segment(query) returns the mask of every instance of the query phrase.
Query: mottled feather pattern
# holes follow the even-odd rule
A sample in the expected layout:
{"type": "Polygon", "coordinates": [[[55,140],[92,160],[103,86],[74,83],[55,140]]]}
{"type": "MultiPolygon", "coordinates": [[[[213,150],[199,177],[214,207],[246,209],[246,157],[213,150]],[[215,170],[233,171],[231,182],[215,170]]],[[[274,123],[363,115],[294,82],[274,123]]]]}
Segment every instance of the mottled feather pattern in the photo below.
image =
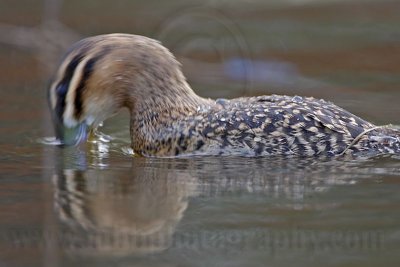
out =
{"type": "Polygon", "coordinates": [[[349,147],[353,140],[366,130],[373,129],[374,125],[350,113],[327,101],[308,98],[272,95],[246,98],[239,98],[231,100],[220,99],[216,101],[215,106],[201,107],[197,113],[184,116],[179,120],[168,127],[164,123],[163,130],[158,131],[153,140],[147,140],[147,144],[152,142],[155,146],[148,146],[140,152],[146,155],[161,154],[176,156],[182,154],[232,155],[255,156],[280,155],[289,155],[312,156],[321,154],[334,156],[342,153],[371,152],[386,152],[399,153],[400,131],[377,129],[360,138],[359,142],[349,147]],[[388,147],[390,139],[392,147],[388,147]]]}
{"type": "MultiPolygon", "coordinates": [[[[274,95],[249,98],[240,98],[227,102],[221,111],[208,118],[209,123],[205,130],[207,137],[221,142],[222,151],[229,151],[229,147],[242,147],[245,152],[252,156],[275,155],[315,155],[325,152],[333,154],[341,153],[352,140],[351,130],[346,127],[354,127],[344,120],[353,121],[349,118],[337,118],[333,115],[338,111],[332,103],[310,98],[279,96],[274,95]],[[214,128],[220,129],[210,136],[209,132],[214,128]]],[[[363,126],[372,127],[368,123],[357,118],[358,125],[357,134],[363,132],[363,126]]],[[[347,115],[344,111],[341,115],[347,115]]]]}

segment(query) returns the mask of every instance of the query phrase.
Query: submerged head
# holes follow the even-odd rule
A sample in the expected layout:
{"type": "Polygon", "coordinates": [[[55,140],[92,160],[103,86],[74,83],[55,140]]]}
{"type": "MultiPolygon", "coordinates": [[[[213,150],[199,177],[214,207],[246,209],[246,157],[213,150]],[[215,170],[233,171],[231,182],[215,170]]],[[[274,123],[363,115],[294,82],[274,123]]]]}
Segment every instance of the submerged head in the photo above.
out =
{"type": "Polygon", "coordinates": [[[54,124],[57,138],[65,145],[74,145],[86,140],[87,130],[96,126],[104,120],[118,112],[121,107],[127,107],[132,111],[144,105],[157,96],[164,96],[169,94],[171,89],[177,90],[181,88],[190,91],[180,70],[179,64],[168,50],[155,40],[141,36],[125,34],[110,34],[86,38],[76,43],[64,57],[53,78],[48,91],[48,101],[54,124]]]}

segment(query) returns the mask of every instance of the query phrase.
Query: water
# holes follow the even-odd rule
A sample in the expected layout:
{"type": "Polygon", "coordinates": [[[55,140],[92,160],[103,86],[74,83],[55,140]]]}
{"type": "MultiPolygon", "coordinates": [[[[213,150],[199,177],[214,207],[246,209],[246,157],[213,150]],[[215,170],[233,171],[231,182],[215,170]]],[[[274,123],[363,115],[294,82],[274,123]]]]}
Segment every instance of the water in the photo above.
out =
{"type": "Polygon", "coordinates": [[[1,244],[6,261],[25,265],[25,260],[38,265],[45,261],[51,266],[67,266],[84,263],[88,266],[108,266],[116,261],[123,265],[144,265],[157,266],[174,265],[207,266],[211,265],[262,266],[266,263],[281,265],[289,265],[295,262],[300,266],[317,265],[329,261],[334,265],[343,262],[354,266],[396,262],[399,243],[399,167],[398,159],[387,157],[354,160],[346,159],[337,160],[261,158],[228,158],[148,159],[125,156],[118,148],[120,144],[107,151],[101,150],[98,142],[80,150],[72,149],[45,148],[45,158],[41,168],[19,166],[22,170],[2,178],[1,219],[1,244]]]}
{"type": "MultiPolygon", "coordinates": [[[[126,111],[106,122],[98,134],[85,145],[61,149],[56,146],[45,101],[45,85],[59,52],[31,41],[34,49],[12,43],[14,34],[4,34],[4,27],[0,27],[0,33],[8,39],[0,42],[0,266],[307,266],[400,266],[400,158],[385,156],[371,158],[303,159],[220,157],[203,157],[164,159],[134,157],[129,147],[129,119],[126,111]]],[[[206,3],[204,7],[187,9],[178,2],[163,6],[153,2],[139,3],[123,2],[127,6],[112,5],[104,0],[94,15],[100,17],[83,24],[75,14],[79,2],[69,1],[62,5],[64,23],[72,27],[56,31],[66,38],[45,39],[48,44],[56,42],[66,45],[71,30],[86,34],[114,31],[135,32],[159,38],[177,54],[193,87],[203,96],[229,98],[241,95],[270,94],[310,95],[332,101],[377,124],[399,123],[400,73],[398,55],[399,18],[397,1],[358,1],[321,4],[316,1],[272,1],[271,5],[256,3],[243,5],[239,2],[225,6],[225,16],[214,11],[221,3],[206,3]],[[106,15],[117,19],[112,23],[102,20],[106,15]],[[222,43],[222,47],[208,47],[210,43],[222,43]]],[[[24,8],[10,2],[8,6],[0,8],[0,22],[16,25],[35,25],[41,11],[28,12],[29,3],[24,8]],[[33,16],[18,16],[19,12],[33,16]]],[[[85,12],[91,9],[90,3],[80,7],[85,12]]]]}

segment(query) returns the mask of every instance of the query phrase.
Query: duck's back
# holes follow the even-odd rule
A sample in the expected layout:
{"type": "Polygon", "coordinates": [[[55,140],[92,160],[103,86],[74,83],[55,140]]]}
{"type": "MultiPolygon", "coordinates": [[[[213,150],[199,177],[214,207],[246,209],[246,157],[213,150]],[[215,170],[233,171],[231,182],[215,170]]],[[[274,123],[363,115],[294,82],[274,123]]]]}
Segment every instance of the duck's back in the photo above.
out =
{"type": "Polygon", "coordinates": [[[212,109],[202,116],[197,116],[191,132],[199,133],[195,136],[203,139],[204,144],[198,148],[198,153],[213,154],[231,154],[253,156],[276,155],[316,155],[320,154],[333,155],[366,151],[386,152],[400,153],[400,134],[398,130],[378,127],[329,102],[312,98],[308,98],[271,95],[273,96],[265,96],[227,100],[221,99],[216,101],[219,109],[212,109]]]}

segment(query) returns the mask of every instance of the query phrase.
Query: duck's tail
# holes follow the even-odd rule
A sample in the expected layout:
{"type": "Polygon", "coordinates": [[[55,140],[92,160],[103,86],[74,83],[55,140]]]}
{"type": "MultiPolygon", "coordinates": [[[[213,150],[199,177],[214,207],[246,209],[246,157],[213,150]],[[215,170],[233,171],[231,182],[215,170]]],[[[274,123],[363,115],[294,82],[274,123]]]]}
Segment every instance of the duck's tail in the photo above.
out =
{"type": "Polygon", "coordinates": [[[400,126],[386,125],[388,126],[384,126],[378,127],[373,131],[368,134],[368,144],[371,149],[380,153],[385,154],[393,154],[400,155],[400,126]]]}

